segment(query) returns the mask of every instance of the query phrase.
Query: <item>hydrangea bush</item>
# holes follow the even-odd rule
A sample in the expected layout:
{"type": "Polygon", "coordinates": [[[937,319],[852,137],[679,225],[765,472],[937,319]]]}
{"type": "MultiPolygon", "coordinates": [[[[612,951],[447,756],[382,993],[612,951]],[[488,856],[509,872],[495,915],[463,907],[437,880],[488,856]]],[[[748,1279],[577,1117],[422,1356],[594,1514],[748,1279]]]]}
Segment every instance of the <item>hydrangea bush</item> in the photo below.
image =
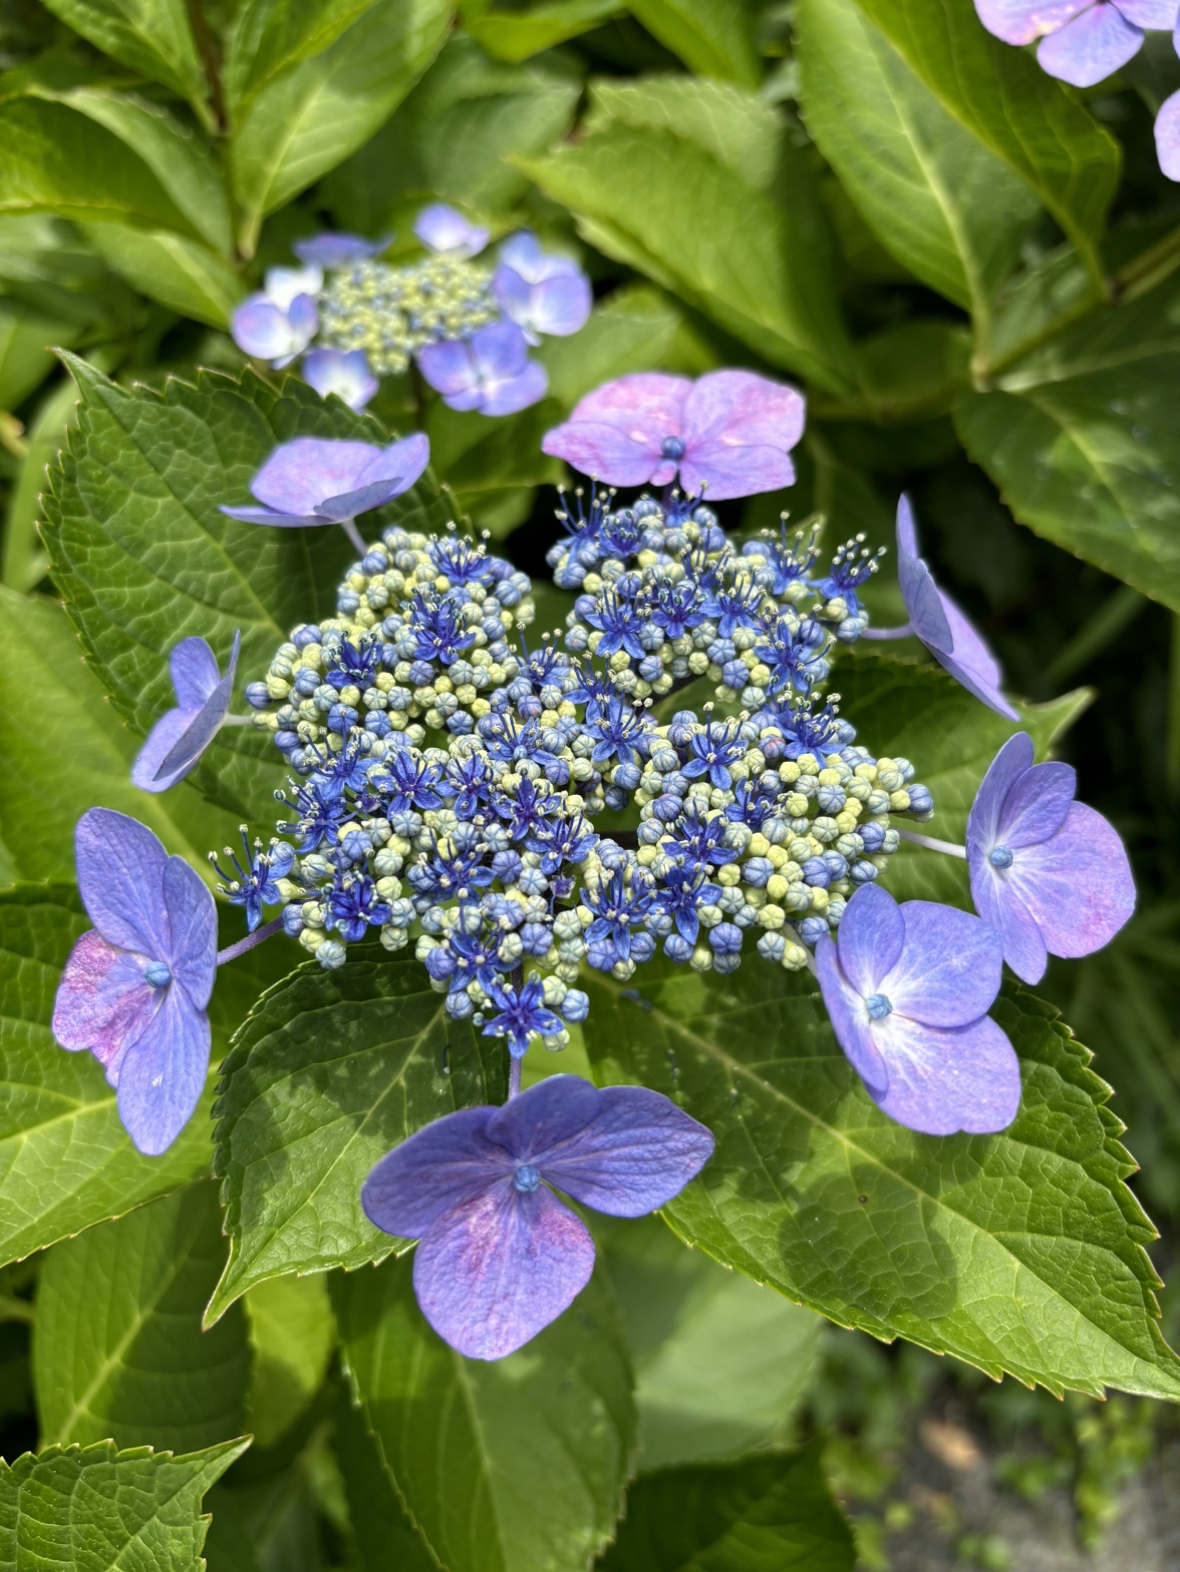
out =
{"type": "Polygon", "coordinates": [[[197,1567],[210,1508],[209,1564],[543,1572],[698,1564],[853,1568],[854,1539],[792,1417],[822,1318],[1049,1390],[1180,1399],[1180,1365],[1161,1334],[1150,1242],[1107,1086],[1041,989],[1050,965],[1125,945],[1140,898],[1124,838],[1057,754],[1088,693],[1028,703],[948,574],[947,536],[994,541],[929,481],[960,441],[1021,522],[1139,592],[1180,607],[1171,542],[1170,278],[1180,241],[1156,214],[1104,228],[1118,173],[1112,74],[1149,55],[1134,134],[1158,139],[1153,191],[1172,177],[1169,6],[1149,0],[1050,6],[963,0],[800,0],[787,34],[776,10],[632,7],[658,71],[596,82],[586,107],[578,65],[634,43],[610,7],[496,8],[388,0],[322,19],[260,0],[227,25],[193,10],[118,21],[87,0],[58,5],[66,24],[0,95],[0,279],[23,268],[34,312],[76,310],[53,337],[68,374],[42,427],[0,426],[20,473],[5,546],[7,670],[22,677],[1,846],[16,879],[1,891],[0,1325],[29,1323],[39,1444],[0,1468],[0,1519],[18,1564],[146,1543],[161,1566],[197,1567]],[[77,304],[91,286],[135,321],[133,354],[77,304]]]}

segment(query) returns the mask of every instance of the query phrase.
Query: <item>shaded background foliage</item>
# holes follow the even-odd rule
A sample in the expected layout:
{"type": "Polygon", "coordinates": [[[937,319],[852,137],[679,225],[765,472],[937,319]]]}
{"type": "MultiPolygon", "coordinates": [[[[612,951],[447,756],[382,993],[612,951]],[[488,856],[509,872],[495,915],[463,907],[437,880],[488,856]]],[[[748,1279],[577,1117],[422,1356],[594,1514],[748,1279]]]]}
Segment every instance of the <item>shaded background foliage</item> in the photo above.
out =
{"type": "MultiPolygon", "coordinates": [[[[164,700],[159,664],[126,665],[119,685],[88,638],[86,665],[58,596],[79,605],[93,545],[65,502],[39,502],[79,394],[47,346],[74,351],[125,388],[243,367],[226,329],[231,308],[298,237],[325,226],[404,235],[425,198],[454,201],[504,232],[525,224],[582,256],[597,302],[584,333],[543,347],[551,388],[543,404],[501,422],[450,412],[407,378],[386,380],[372,411],[392,428],[422,421],[448,498],[418,504],[468,512],[514,562],[543,580],[558,465],[540,454],[539,438],[589,387],[630,370],[747,366],[806,385],[811,409],[794,490],[718,509],[735,531],[824,512],[831,543],[856,532],[887,545],[898,491],[910,490],[936,572],[997,649],[1013,692],[1040,704],[1085,687],[1090,708],[1055,744],[1132,849],[1141,909],[1106,953],[1054,965],[1042,989],[1096,1055],[1141,1170],[1130,1183],[1164,1233],[1152,1256],[1166,1276],[1180,1222],[1180,902],[1176,901],[1180,773],[1180,192],[1155,167],[1151,116],[1180,78],[1169,40],[1155,36],[1118,77],[1083,95],[1064,89],[982,31],[969,0],[462,0],[338,0],[311,8],[286,0],[147,0],[123,9],[93,0],[0,0],[0,502],[5,512],[0,613],[0,881],[72,879],[72,822],[96,801],[140,815],[174,848],[199,857],[270,789],[245,738],[215,772],[149,803],[125,779],[142,728],[164,700]],[[49,518],[57,576],[36,527],[49,518]]],[[[405,1373],[370,1335],[375,1315],[412,1320],[404,1262],[341,1281],[260,1275],[195,1349],[227,1379],[162,1415],[152,1383],[171,1366],[168,1305],[207,1300],[221,1269],[210,1185],[195,1186],[78,1236],[77,1228],[199,1177],[209,1151],[199,1122],[162,1184],[128,1156],[102,1179],[114,1197],[95,1210],[65,1196],[54,1219],[13,1230],[0,1283],[0,1454],[71,1441],[209,1448],[186,1485],[189,1517],[163,1529],[175,1566],[192,1565],[195,1500],[212,1481],[211,1569],[431,1564],[388,1480],[415,1494],[395,1400],[405,1373]],[[36,1290],[60,1305],[80,1279],[115,1281],[129,1261],[152,1290],[84,1331],[66,1314],[33,1320],[36,1290]],[[333,1352],[342,1338],[351,1377],[375,1393],[377,1452],[333,1352]],[[108,1389],[93,1379],[131,1314],[134,1355],[108,1389]],[[237,1462],[217,1446],[246,1427],[259,1439],[237,1462]]],[[[763,1534],[783,1565],[850,1565],[838,1524],[828,1534],[817,1452],[781,1453],[791,1439],[824,1438],[826,1470],[858,1517],[862,1564],[903,1557],[910,1520],[897,1463],[921,1414],[951,1412],[1002,1454],[1011,1487],[1071,1490],[1081,1540],[1104,1527],[1118,1483],[1169,1430],[1171,1412],[1142,1399],[1054,1401],[902,1348],[831,1330],[678,1247],[655,1222],[603,1234],[607,1277],[584,1310],[604,1334],[562,1323],[545,1348],[597,1414],[611,1411],[620,1372],[603,1349],[630,1347],[643,1426],[642,1467],[678,1466],[688,1541],[667,1540],[666,1476],[645,1474],[607,1567],[682,1565],[697,1527],[726,1567],[726,1522],[763,1534]],[[815,1497],[817,1517],[793,1521],[782,1503],[815,1497]],[[710,1463],[769,1448],[752,1463],[710,1463]]],[[[491,1468],[480,1480],[501,1535],[485,1553],[458,1546],[465,1501],[432,1500],[423,1529],[462,1566],[582,1565],[610,1535],[617,1450],[635,1446],[624,1422],[582,1461],[601,1484],[581,1541],[556,1549],[577,1470],[555,1488],[552,1522],[526,1523],[491,1468]]],[[[83,920],[68,881],[5,907],[6,949],[50,967],[83,920]]],[[[547,1421],[543,1385],[513,1387],[480,1380],[471,1412],[508,1444],[547,1421]]],[[[262,985],[278,982],[291,958],[267,954],[219,983],[215,1025],[222,1051],[262,985]]],[[[270,440],[322,419],[313,396],[246,383],[270,440]]],[[[441,1405],[464,1383],[455,1359],[429,1348],[427,1392],[441,1405]]],[[[961,1558],[1000,1567],[1009,1550],[947,1523],[961,1558]]],[[[260,543],[257,583],[286,584],[283,616],[311,615],[260,543]]],[[[345,560],[331,541],[301,571],[324,594],[345,560]]],[[[147,562],[146,538],[131,511],[113,516],[129,557],[147,562]]],[[[15,1118],[0,1131],[15,1173],[28,1156],[15,1118]]],[[[97,1106],[101,1079],[45,1092],[97,1106]]],[[[40,982],[28,960],[14,985],[24,1007],[40,982]]],[[[884,621],[897,609],[885,573],[872,609],[884,621]]],[[[252,1088],[235,1081],[230,1116],[247,1118],[252,1088]]],[[[96,412],[68,451],[103,442],[96,412]]],[[[538,596],[544,626],[563,609],[552,590],[538,596]]],[[[82,1454],[87,1469],[113,1468],[102,1449],[82,1454]]],[[[29,1486],[0,1476],[0,1537],[7,1492],[29,1486]]],[[[332,433],[358,429],[336,406],[332,433]]],[[[465,1074],[487,1076],[465,1045],[465,1074]]]]}

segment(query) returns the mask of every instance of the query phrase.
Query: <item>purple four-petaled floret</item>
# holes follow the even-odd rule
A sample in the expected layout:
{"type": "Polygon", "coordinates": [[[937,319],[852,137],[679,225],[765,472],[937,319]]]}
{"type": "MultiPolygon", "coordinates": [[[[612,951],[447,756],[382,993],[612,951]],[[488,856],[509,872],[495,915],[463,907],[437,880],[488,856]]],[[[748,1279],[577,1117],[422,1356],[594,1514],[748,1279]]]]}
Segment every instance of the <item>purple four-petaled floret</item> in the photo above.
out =
{"type": "Polygon", "coordinates": [[[228,668],[223,678],[214,652],[205,640],[196,635],[181,640],[170,652],[170,668],[177,704],[157,721],[136,758],[131,773],[132,782],[141,789],[155,794],[166,790],[190,774],[224,722],[228,712],[240,649],[240,631],[235,632],[228,668]]]}
{"type": "Polygon", "coordinates": [[[578,1076],[560,1075],[547,1078],[501,1107],[476,1107],[453,1113],[419,1131],[377,1163],[362,1188],[362,1205],[371,1222],[388,1233],[419,1240],[412,1271],[419,1304],[436,1332],[470,1359],[498,1360],[521,1347],[564,1311],[589,1280],[594,1265],[595,1245],[583,1222],[553,1193],[557,1189],[580,1203],[612,1216],[639,1217],[667,1203],[702,1169],[714,1149],[711,1133],[659,1093],[639,1087],[611,1087],[600,1091],[578,1076]]]}
{"type": "Polygon", "coordinates": [[[445,203],[428,204],[419,214],[413,226],[414,233],[424,246],[437,254],[459,258],[474,257],[486,247],[490,231],[485,227],[473,224],[458,211],[445,203]]]}
{"type": "Polygon", "coordinates": [[[568,258],[544,253],[534,235],[526,231],[510,237],[500,248],[500,264],[493,278],[493,293],[503,314],[521,328],[530,343],[538,344],[541,335],[567,336],[577,332],[585,325],[591,311],[592,295],[589,280],[575,262],[568,258]]]}
{"type": "Polygon", "coordinates": [[[428,437],[417,433],[384,448],[366,442],[298,437],[277,447],[251,482],[251,491],[263,507],[220,507],[223,514],[247,522],[289,528],[351,522],[355,517],[404,493],[418,480],[430,458],[428,437]]]}
{"type": "Polygon", "coordinates": [[[378,255],[387,248],[392,237],[388,235],[374,241],[347,232],[323,232],[315,236],[293,243],[292,250],[303,263],[325,269],[337,269],[378,255]]]}
{"type": "Polygon", "coordinates": [[[1019,1107],[1020,1079],[1017,1057],[1005,1033],[986,1015],[999,990],[1002,968],[1000,939],[982,920],[955,908],[917,900],[899,905],[883,887],[867,883],[848,902],[835,939],[821,935],[814,953],[821,990],[837,1039],[874,1100],[888,1116],[908,1128],[932,1135],[997,1132],[1011,1123],[1019,1107]]]}
{"type": "Polygon", "coordinates": [[[1091,87],[1111,75],[1135,55],[1142,44],[1144,29],[1172,30],[1176,22],[1176,0],[975,0],[977,12],[986,29],[1009,44],[1026,45],[1038,39],[1037,61],[1047,73],[1078,87],[1091,87]]]}
{"type": "MultiPolygon", "coordinates": [[[[1158,161],[1162,172],[1170,180],[1180,182],[1180,91],[1176,91],[1163,101],[1156,118],[1154,129],[1158,161]]],[[[1180,24],[1177,30],[1177,52],[1180,53],[1180,24]]]]}
{"type": "Polygon", "coordinates": [[[897,566],[899,585],[913,632],[955,679],[990,708],[1010,720],[1019,720],[1019,714],[1000,693],[1001,669],[981,638],[951,598],[937,588],[925,562],[919,556],[915,522],[908,496],[900,497],[897,513],[897,566]]]}
{"type": "Polygon", "coordinates": [[[303,378],[322,398],[334,393],[355,411],[362,412],[378,390],[379,382],[370,369],[368,360],[363,350],[342,351],[334,348],[319,348],[306,355],[302,369],[303,378]]]}
{"type": "Polygon", "coordinates": [[[789,453],[802,437],[806,402],[795,390],[746,371],[717,371],[693,380],[660,373],[637,373],[603,385],[578,401],[568,421],[545,434],[543,452],[563,459],[582,472],[615,486],[670,485],[679,472],[680,485],[693,497],[705,490],[710,502],[792,486],[796,477],[789,453]]]}
{"type": "Polygon", "coordinates": [[[122,813],[96,807],[80,818],[75,837],[78,881],[82,900],[94,927],[80,937],[67,960],[55,1001],[51,1028],[63,1049],[91,1051],[103,1066],[109,1083],[116,1088],[119,1115],[137,1149],[148,1156],[161,1155],[175,1140],[197,1105],[205,1083],[210,1051],[210,1029],[207,1012],[217,965],[217,915],[212,895],[195,871],[181,857],[169,856],[153,832],[122,813]]]}
{"type": "Polygon", "coordinates": [[[543,398],[548,386],[547,372],[539,363],[529,360],[526,335],[514,322],[496,321],[479,328],[468,339],[442,341],[425,346],[418,354],[418,365],[426,382],[441,394],[448,407],[461,412],[477,411],[487,416],[502,416],[518,412],[543,398]]]}
{"type": "Polygon", "coordinates": [[[265,289],[249,296],[233,313],[231,331],[234,340],[245,353],[271,363],[277,370],[287,366],[307,348],[318,329],[317,297],[323,283],[321,267],[309,265],[301,269],[273,268],[266,273],[265,289]]]}
{"type": "Polygon", "coordinates": [[[966,844],[973,900],[979,914],[999,935],[1005,961],[1026,983],[1038,983],[1046,968],[1048,954],[1078,958],[1104,946],[1132,915],[1136,892],[1126,851],[1114,828],[1097,811],[1075,801],[1076,776],[1072,766],[1055,762],[1035,764],[1032,740],[1022,731],[1002,746],[984,777],[968,817],[966,844]]]}

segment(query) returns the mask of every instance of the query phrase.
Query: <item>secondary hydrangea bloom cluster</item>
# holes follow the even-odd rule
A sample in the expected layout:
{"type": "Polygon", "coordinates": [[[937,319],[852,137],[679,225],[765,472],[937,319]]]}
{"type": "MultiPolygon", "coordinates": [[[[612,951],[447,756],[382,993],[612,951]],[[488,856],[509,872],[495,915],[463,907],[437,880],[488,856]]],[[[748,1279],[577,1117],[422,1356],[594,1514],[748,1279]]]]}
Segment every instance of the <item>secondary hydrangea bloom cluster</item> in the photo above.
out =
{"type": "MultiPolygon", "coordinates": [[[[91,1049],[107,1067],[137,1145],[158,1152],[174,1139],[204,1084],[212,968],[274,933],[285,933],[330,971],[365,937],[417,956],[450,1015],[504,1041],[511,1067],[506,1107],[465,1109],[421,1130],[376,1166],[363,1191],[368,1217],[393,1234],[420,1239],[414,1277],[423,1310],[442,1336],[470,1357],[501,1358],[546,1326],[585,1285],[594,1259],[589,1234],[553,1191],[612,1214],[632,1217],[668,1201],[709,1159],[712,1136],[667,1099],[640,1087],[598,1091],[573,1075],[521,1091],[520,1060],[534,1041],[557,1051],[588,1013],[587,968],[626,983],[656,955],[702,973],[732,974],[746,959],[816,975],[837,1038],[876,1103],[894,1120],[926,1134],[998,1131],[1016,1116],[1021,1088],[1015,1051],[989,1013],[1004,963],[1034,981],[1049,954],[1082,955],[1106,942],[1130,913],[1135,897],[1123,847],[1106,821],[1075,801],[1072,771],[1037,763],[1023,732],[1004,745],[979,789],[964,847],[922,833],[936,806],[908,759],[871,753],[828,687],[833,657],[862,637],[918,637],[964,689],[1012,720],[992,655],[922,562],[908,500],[898,506],[898,570],[907,623],[874,629],[862,594],[881,561],[858,537],[821,556],[819,527],[730,539],[706,500],[787,485],[805,413],[798,393],[744,371],[700,377],[630,376],[590,394],[544,444],[592,476],[558,507],[561,535],[548,554],[556,584],[574,597],[564,628],[535,634],[530,580],[455,526],[431,536],[390,525],[366,545],[355,518],[406,490],[428,460],[423,436],[387,446],[299,438],[274,452],[252,483],[262,508],[225,508],[248,523],[345,524],[360,553],[338,589],[335,615],[297,626],[244,700],[287,763],[276,835],[224,853],[221,892],[245,913],[250,936],[216,955],[211,901],[176,872],[151,833],[118,815],[88,815],[79,833],[79,867],[96,932],[82,938],[67,969],[54,1023],[64,1047],[91,1049]],[[902,839],[968,860],[977,915],[927,902],[898,903],[879,883],[902,839]],[[662,485],[624,504],[610,485],[662,485]]],[[[225,678],[204,641],[183,640],[172,657],[177,702],[145,742],[135,777],[156,790],[194,768],[228,714],[239,646],[235,637],[225,678]]]]}
{"type": "MultiPolygon", "coordinates": [[[[1037,41],[1037,60],[1047,73],[1081,89],[1095,86],[1120,69],[1140,50],[1146,31],[1171,31],[1180,54],[1180,23],[1177,0],[975,0],[977,14],[990,32],[1011,45],[1027,45],[1037,41]]],[[[1180,91],[1166,99],[1157,115],[1155,134],[1160,167],[1169,179],[1180,181],[1180,91]]]]}
{"type": "Polygon", "coordinates": [[[453,409],[505,416],[538,401],[548,389],[545,369],[528,354],[544,335],[568,336],[583,327],[592,305],[589,282],[573,260],[545,253],[534,236],[523,231],[502,242],[495,266],[481,259],[490,233],[443,204],[433,204],[421,212],[413,230],[428,254],[418,260],[396,264],[377,260],[390,242],[329,233],[294,246],[303,268],[269,270],[264,291],[249,298],[235,313],[232,332],[241,349],[282,368],[304,354],[303,377],[322,394],[337,393],[355,409],[363,409],[377,390],[379,377],[403,372],[416,360],[423,377],[453,409]]]}

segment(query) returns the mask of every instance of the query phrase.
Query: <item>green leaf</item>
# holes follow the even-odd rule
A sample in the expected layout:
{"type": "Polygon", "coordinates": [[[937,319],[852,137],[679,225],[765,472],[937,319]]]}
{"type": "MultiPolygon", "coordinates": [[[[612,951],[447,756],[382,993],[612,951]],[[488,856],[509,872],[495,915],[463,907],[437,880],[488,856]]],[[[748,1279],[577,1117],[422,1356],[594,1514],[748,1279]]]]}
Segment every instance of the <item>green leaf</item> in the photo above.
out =
{"type": "Polygon", "coordinates": [[[635,1369],[641,1440],[639,1467],[644,1471],[690,1462],[724,1459],[788,1441],[791,1414],[810,1375],[821,1321],[738,1273],[725,1271],[701,1251],[689,1250],[656,1217],[623,1222],[595,1218],[595,1230],[622,1313],[635,1369]]]}
{"type": "Polygon", "coordinates": [[[134,230],[114,223],[89,223],[84,229],[101,255],[134,289],[186,316],[216,327],[227,328],[233,311],[245,291],[236,269],[204,245],[169,231],[134,230]]]}
{"type": "Polygon", "coordinates": [[[449,0],[378,0],[324,52],[299,62],[270,81],[252,102],[234,136],[231,158],[235,193],[242,210],[242,246],[252,251],[262,217],[282,206],[363,145],[405,97],[441,48],[450,20],[449,0]]]}
{"type": "Polygon", "coordinates": [[[382,1259],[402,1244],[371,1225],[360,1208],[360,1188],[374,1162],[418,1128],[458,1108],[502,1100],[504,1050],[498,1041],[474,1037],[469,1027],[450,1021],[420,962],[372,948],[332,973],[310,961],[262,997],[236,1036],[218,1088],[215,1171],[223,1180],[226,1231],[230,1238],[230,1260],[207,1310],[210,1324],[249,1287],[281,1275],[356,1267],[382,1259]]]}
{"type": "Polygon", "coordinates": [[[892,255],[919,278],[955,302],[971,309],[981,336],[986,339],[994,294],[1016,265],[1021,240],[1038,213],[1037,195],[911,68],[856,0],[802,0],[799,23],[802,102],[810,131],[863,216],[892,255]]]}
{"type": "MultiPolygon", "coordinates": [[[[841,693],[841,712],[857,726],[858,736],[876,757],[906,757],[915,765],[916,779],[929,788],[935,801],[934,817],[921,831],[962,846],[968,812],[989,764],[1017,727],[979,702],[937,664],[859,649],[853,659],[840,661],[834,683],[841,693]]],[[[888,864],[883,881],[898,900],[916,898],[942,901],[971,909],[966,864],[963,860],[904,843],[888,864]]],[[[1092,694],[1083,688],[1041,705],[1018,704],[1020,727],[1032,737],[1038,760],[1048,757],[1052,747],[1091,701],[1092,694]]]]}
{"type": "Polygon", "coordinates": [[[1017,519],[1056,544],[1121,579],[1174,610],[1180,610],[1180,414],[1174,391],[1180,368],[1180,284],[1173,278],[1166,286],[1127,304],[1106,308],[1009,368],[994,390],[966,395],[956,410],[956,426],[970,456],[988,472],[1017,519]]]}
{"type": "Polygon", "coordinates": [[[585,1568],[613,1533],[635,1443],[636,1425],[626,1344],[609,1288],[599,1273],[567,1311],[523,1350],[495,1363],[464,1360],[430,1329],[414,1301],[410,1260],[390,1260],[374,1271],[331,1279],[348,1369],[386,1467],[411,1518],[447,1572],[535,1572],[539,1567],[585,1568]]]}
{"type": "Polygon", "coordinates": [[[54,1246],[46,1257],[39,1276],[33,1347],[34,1381],[43,1446],[112,1438],[118,1446],[145,1445],[173,1451],[195,1451],[243,1431],[243,1396],[250,1365],[244,1320],[240,1311],[203,1334],[200,1315],[226,1258],[215,1187],[207,1182],[155,1202],[54,1246]]]}
{"type": "Polygon", "coordinates": [[[3,563],[0,578],[7,588],[23,593],[31,590],[44,578],[48,565],[48,555],[42,550],[36,526],[40,511],[39,494],[45,482],[46,467],[63,443],[65,427],[77,401],[76,388],[70,378],[61,378],[38,404],[25,436],[26,454],[11,493],[0,559],[3,563]]]}
{"type": "Polygon", "coordinates": [[[601,1572],[764,1572],[851,1572],[857,1560],[851,1532],[831,1497],[820,1467],[818,1448],[719,1466],[674,1469],[640,1478],[629,1492],[627,1512],[616,1542],[600,1561],[601,1572]]]}
{"type": "Polygon", "coordinates": [[[706,77],[722,78],[753,89],[761,84],[762,73],[748,8],[731,0],[626,0],[630,12],[657,40],[679,57],[690,70],[706,77]]]}
{"type": "Polygon", "coordinates": [[[333,1443],[344,1481],[362,1572],[388,1572],[392,1565],[399,1572],[434,1572],[437,1563],[408,1519],[379,1456],[374,1439],[367,1430],[361,1410],[345,1397],[338,1405],[333,1443]]]}
{"type": "Polygon", "coordinates": [[[1100,1395],[1106,1387],[1180,1400],[1180,1362],[1160,1336],[1154,1290],[1159,1284],[1145,1251],[1155,1232],[1124,1182],[1135,1166],[1117,1138],[1123,1127],[1105,1106],[1110,1090],[1088,1067],[1090,1056],[1047,1005],[1018,989],[1006,989],[992,1010],[1022,1061],[1023,1100],[1015,1123],[994,1137],[926,1137],[895,1124],[875,1107],[836,1042],[813,980],[750,960],[735,978],[704,977],[661,961],[644,967],[642,1009],[599,973],[586,981],[592,1005],[583,1035],[602,1083],[640,1083],[667,1094],[714,1132],[718,1148],[703,1173],[663,1213],[684,1240],[840,1323],[955,1355],[997,1377],[1005,1370],[1027,1383],[1100,1395]]]}
{"type": "Polygon", "coordinates": [[[83,813],[93,806],[109,807],[136,817],[159,835],[169,849],[204,869],[206,854],[236,833],[236,819],[209,806],[188,781],[164,794],[146,794],[132,785],[129,772],[140,743],[111,711],[96,675],[82,660],[78,640],[61,606],[43,597],[23,597],[0,588],[0,661],[6,698],[0,705],[0,836],[9,847],[20,879],[74,879],[74,827],[83,813]],[[15,690],[17,672],[37,692],[37,721],[31,725],[27,697],[15,690]]]}
{"type": "Polygon", "coordinates": [[[542,436],[562,419],[562,409],[548,397],[513,416],[491,419],[477,412],[452,412],[441,400],[431,402],[425,424],[431,442],[432,466],[454,491],[460,507],[474,516],[481,526],[488,522],[481,509],[496,500],[496,496],[517,488],[559,483],[565,473],[560,462],[541,452],[542,436]]]}
{"type": "Polygon", "coordinates": [[[513,66],[493,60],[465,33],[455,33],[421,82],[383,128],[326,182],[337,221],[366,233],[381,234],[405,224],[409,207],[431,196],[489,214],[509,207],[527,191],[528,180],[505,160],[512,156],[543,153],[569,129],[581,90],[580,76],[563,57],[550,56],[528,65],[513,66]]]}
{"type": "Polygon", "coordinates": [[[292,1426],[322,1385],[336,1340],[336,1331],[325,1279],[321,1276],[302,1278],[287,1276],[256,1284],[243,1298],[253,1356],[248,1403],[249,1427],[260,1445],[268,1448],[292,1426]]]}
{"type": "Polygon", "coordinates": [[[597,78],[592,85],[591,104],[584,123],[587,129],[600,130],[614,122],[667,130],[695,142],[740,176],[743,182],[761,191],[772,192],[782,166],[783,121],[780,112],[764,99],[727,82],[676,75],[653,75],[635,79],[597,78]]]}
{"type": "Polygon", "coordinates": [[[297,0],[246,0],[236,15],[226,43],[226,56],[222,79],[227,100],[234,110],[283,70],[328,48],[342,33],[372,7],[374,0],[327,0],[310,7],[297,0]]]}
{"type": "Polygon", "coordinates": [[[184,227],[215,250],[227,252],[233,246],[229,204],[218,163],[203,140],[184,128],[165,111],[142,100],[103,90],[80,88],[50,95],[48,88],[38,90],[114,135],[125,147],[136,155],[184,215],[184,227]]]}
{"type": "MultiPolygon", "coordinates": [[[[60,974],[74,941],[90,926],[73,886],[62,884],[20,885],[0,893],[0,1016],[6,1024],[0,1042],[0,1266],[191,1183],[210,1172],[209,1117],[212,1085],[178,1141],[159,1159],[137,1154],[118,1119],[115,1094],[97,1061],[87,1052],[67,1052],[56,1045],[49,1026],[60,974]]],[[[246,997],[288,956],[280,949],[252,967],[247,958],[221,970],[209,1012],[214,1036],[214,1062],[224,1049],[227,1027],[242,1017],[246,997]]]]}
{"type": "Polygon", "coordinates": [[[833,394],[852,390],[851,351],[839,312],[823,213],[808,165],[784,146],[787,175],[776,184],[776,201],[742,181],[740,173],[699,142],[666,129],[614,121],[548,158],[520,161],[543,192],[575,213],[582,235],[609,256],[630,265],[693,304],[772,363],[807,376],[833,394]]]}
{"type": "Polygon", "coordinates": [[[52,1449],[38,1456],[26,1453],[11,1464],[0,1460],[0,1563],[9,1568],[90,1572],[205,1572],[201,1552],[210,1519],[199,1515],[202,1496],[250,1444],[248,1437],[179,1458],[142,1447],[120,1453],[107,1441],[85,1448],[52,1449]]]}
{"type": "Polygon", "coordinates": [[[517,63],[595,28],[625,11],[623,0],[534,0],[523,5],[511,3],[501,6],[490,0],[458,0],[458,7],[466,30],[491,56],[509,63],[517,63]]]}
{"type": "Polygon", "coordinates": [[[50,375],[55,363],[51,346],[70,346],[81,336],[77,324],[49,318],[20,301],[0,298],[0,410],[12,411],[50,375]]]}
{"type": "Polygon", "coordinates": [[[21,96],[0,100],[0,136],[5,146],[5,160],[0,169],[0,212],[17,213],[46,211],[77,220],[116,221],[177,231],[202,238],[202,228],[189,216],[195,202],[208,220],[207,187],[201,178],[195,191],[187,184],[195,172],[206,169],[193,138],[185,139],[164,111],[89,89],[56,96],[21,96]],[[142,149],[132,145],[136,132],[144,137],[142,149]]]}
{"type": "MultiPolygon", "coordinates": [[[[124,392],[82,361],[68,358],[82,394],[78,424],[51,475],[43,534],[53,565],[53,575],[84,648],[115,708],[142,738],[174,699],[166,656],[177,640],[192,633],[205,637],[224,663],[236,629],[242,630],[241,684],[263,673],[292,626],[334,613],[336,584],[355,553],[340,529],[284,530],[239,523],[219,512],[220,504],[248,501],[250,480],[277,443],[302,435],[388,441],[375,419],[355,415],[337,400],[324,401],[297,378],[286,378],[280,394],[248,371],[240,381],[216,373],[201,373],[196,387],[171,377],[161,393],[141,387],[124,392]]],[[[192,778],[211,799],[266,829],[276,818],[272,793],[285,779],[280,757],[267,736],[248,726],[221,731],[192,778]]],[[[363,528],[373,532],[396,519],[410,528],[440,528],[448,508],[428,475],[394,505],[366,517],[363,528]]]]}
{"type": "Polygon", "coordinates": [[[1092,242],[1101,234],[1122,167],[1119,146],[1061,83],[1041,70],[1031,54],[1008,47],[985,30],[971,6],[944,4],[944,0],[856,0],[860,8],[955,119],[1024,180],[1086,260],[1094,277],[1102,273],[1092,242]]]}
{"type": "Polygon", "coordinates": [[[614,290],[601,305],[595,305],[586,324],[575,336],[547,339],[535,353],[549,373],[549,394],[568,409],[589,391],[612,378],[657,367],[663,370],[696,374],[716,367],[715,353],[691,327],[675,299],[647,285],[631,285],[614,290]]]}
{"type": "Polygon", "coordinates": [[[208,85],[189,21],[185,0],[44,0],[49,9],[103,53],[187,99],[200,116],[209,124],[208,85]]]}

